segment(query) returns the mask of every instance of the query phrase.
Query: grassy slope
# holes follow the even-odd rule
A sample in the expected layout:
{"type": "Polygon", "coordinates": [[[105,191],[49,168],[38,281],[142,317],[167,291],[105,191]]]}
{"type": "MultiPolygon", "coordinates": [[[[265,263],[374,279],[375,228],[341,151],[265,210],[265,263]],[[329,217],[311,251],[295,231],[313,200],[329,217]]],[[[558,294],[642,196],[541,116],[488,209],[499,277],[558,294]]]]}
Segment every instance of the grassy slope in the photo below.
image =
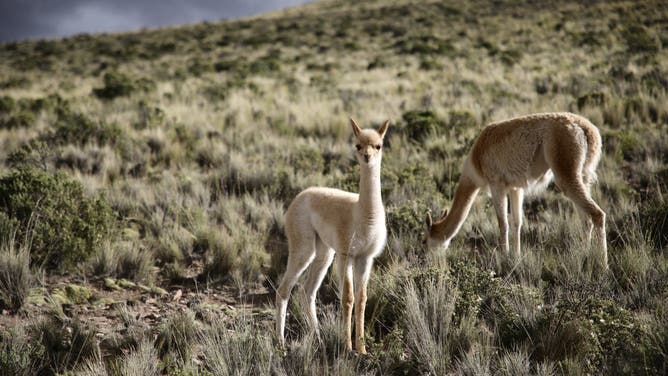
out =
{"type": "MultiPolygon", "coordinates": [[[[534,373],[604,372],[665,373],[668,273],[665,242],[651,233],[664,234],[659,219],[668,211],[663,193],[668,185],[668,80],[668,10],[663,2],[553,2],[477,1],[468,3],[385,1],[324,1],[252,19],[113,35],[83,35],[61,40],[10,43],[0,46],[0,95],[22,103],[0,114],[0,172],[9,173],[8,157],[23,145],[52,132],[58,123],[74,122],[57,109],[66,108],[96,123],[90,137],[63,138],[39,154],[48,172],[60,170],[82,182],[88,193],[102,192],[118,215],[117,230],[94,260],[82,265],[77,275],[96,281],[98,276],[131,277],[146,285],[189,287],[193,280],[211,282],[211,291],[226,288],[245,301],[250,291],[276,281],[285,264],[285,244],[282,234],[282,212],[296,192],[314,183],[356,190],[358,179],[350,151],[347,118],[353,115],[361,124],[376,125],[388,118],[393,122],[383,165],[383,195],[388,211],[389,243],[373,274],[369,317],[374,355],[365,360],[343,354],[334,321],[336,307],[331,280],[322,293],[326,342],[314,356],[297,309],[290,324],[292,347],[287,356],[270,349],[270,357],[254,363],[240,358],[244,353],[209,354],[198,344],[225,343],[234,350],[252,343],[258,354],[271,347],[270,321],[246,317],[228,320],[239,335],[230,337],[195,314],[160,319],[163,330],[184,322],[199,326],[205,334],[195,340],[181,333],[172,348],[159,341],[154,355],[150,343],[132,353],[138,365],[158,355],[167,369],[208,370],[216,374],[225,356],[239,367],[267,365],[282,374],[314,358],[327,372],[417,370],[432,373],[482,371],[515,374],[527,369],[534,373]],[[526,202],[525,257],[514,267],[493,249],[498,228],[485,198],[479,200],[448,255],[423,255],[419,247],[422,215],[428,207],[438,211],[450,200],[462,159],[483,124],[523,113],[564,110],[581,113],[600,127],[604,140],[604,154],[594,195],[608,214],[611,273],[602,273],[591,265],[590,248],[580,241],[581,226],[570,204],[554,190],[526,202]],[[435,134],[425,135],[404,114],[413,110],[431,111],[435,134]],[[413,297],[438,313],[454,309],[452,318],[421,311],[407,301],[413,297]],[[55,94],[64,100],[41,108],[28,103],[55,94]],[[131,93],[111,99],[101,98],[125,87],[131,93]],[[192,343],[195,349],[170,356],[178,346],[192,343]],[[112,265],[115,258],[127,259],[130,266],[112,265]],[[644,338],[635,348],[630,338],[636,334],[644,338]],[[425,274],[426,265],[441,266],[425,274]],[[194,353],[205,361],[193,364],[194,353]]],[[[59,361],[57,369],[78,368],[83,361],[59,361]]],[[[111,373],[119,370],[118,355],[107,359],[111,373]]],[[[103,341],[104,354],[123,346],[103,341]]],[[[28,302],[28,311],[49,311],[28,302]]],[[[46,291],[54,293],[46,278],[46,291]]]]}

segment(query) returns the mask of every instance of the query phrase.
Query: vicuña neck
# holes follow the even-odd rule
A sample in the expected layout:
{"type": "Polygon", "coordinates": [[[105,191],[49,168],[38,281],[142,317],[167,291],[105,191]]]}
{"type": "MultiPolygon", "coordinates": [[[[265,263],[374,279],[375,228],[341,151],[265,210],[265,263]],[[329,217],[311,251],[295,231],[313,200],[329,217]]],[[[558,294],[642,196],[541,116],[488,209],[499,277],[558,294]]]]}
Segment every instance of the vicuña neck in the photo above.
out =
{"type": "Polygon", "coordinates": [[[479,189],[468,176],[462,175],[458,183],[454,196],[452,206],[446,216],[440,220],[434,223],[434,228],[435,236],[441,239],[447,240],[452,238],[460,229],[470,210],[479,189]]]}
{"type": "Polygon", "coordinates": [[[378,163],[373,166],[360,166],[359,206],[361,213],[365,219],[369,220],[374,219],[380,214],[384,214],[381,192],[380,171],[380,163],[378,163]]]}

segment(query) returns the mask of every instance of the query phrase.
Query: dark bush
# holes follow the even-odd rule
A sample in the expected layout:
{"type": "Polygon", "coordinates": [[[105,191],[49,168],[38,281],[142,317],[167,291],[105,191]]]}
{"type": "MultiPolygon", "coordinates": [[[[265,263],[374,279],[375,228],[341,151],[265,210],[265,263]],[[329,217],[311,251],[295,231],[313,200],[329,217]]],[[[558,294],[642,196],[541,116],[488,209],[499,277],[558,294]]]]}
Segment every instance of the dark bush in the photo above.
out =
{"type": "Polygon", "coordinates": [[[398,52],[403,54],[424,55],[442,55],[453,56],[457,53],[455,47],[448,41],[432,35],[425,34],[418,36],[412,36],[401,39],[394,44],[394,48],[398,50],[398,52]]]}
{"type": "Polygon", "coordinates": [[[9,155],[7,159],[7,166],[11,168],[28,167],[46,169],[52,164],[56,156],[52,146],[50,146],[42,140],[34,140],[23,145],[17,150],[9,155]]]}
{"type": "Polygon", "coordinates": [[[62,271],[70,269],[96,252],[102,240],[108,237],[112,229],[113,213],[103,197],[91,198],[85,196],[81,184],[60,173],[53,174],[36,168],[24,167],[13,170],[9,175],[0,179],[0,212],[4,212],[9,217],[19,222],[19,228],[16,238],[18,242],[30,241],[32,262],[37,265],[42,265],[49,270],[57,270],[62,271]]]}
{"type": "Polygon", "coordinates": [[[0,115],[0,129],[5,129],[26,128],[32,126],[35,121],[35,117],[33,113],[24,111],[20,111],[12,114],[8,116],[4,116],[0,115]]]}
{"type": "Polygon", "coordinates": [[[512,66],[520,62],[521,59],[523,55],[522,51],[520,50],[508,49],[510,50],[504,50],[501,52],[499,57],[502,63],[508,66],[512,66]]]}
{"type": "Polygon", "coordinates": [[[214,66],[210,62],[197,58],[192,59],[187,68],[188,72],[197,77],[201,76],[203,74],[210,72],[214,70],[214,66]]]}
{"type": "Polygon", "coordinates": [[[668,73],[664,72],[657,68],[656,68],[642,75],[641,79],[641,83],[651,92],[659,92],[663,91],[668,90],[668,73]]]}
{"type": "Polygon", "coordinates": [[[305,146],[298,149],[290,155],[290,164],[296,173],[300,173],[305,175],[322,174],[325,167],[325,161],[320,150],[310,147],[305,146]]]}
{"type": "MultiPolygon", "coordinates": [[[[25,77],[18,77],[14,76],[2,81],[0,81],[0,89],[23,88],[30,86],[30,80],[29,80],[25,77]]],[[[21,67],[18,69],[25,70],[25,68],[21,67]]]]}
{"type": "Polygon", "coordinates": [[[620,161],[643,161],[647,154],[646,146],[635,133],[623,131],[619,131],[617,132],[611,132],[608,136],[606,142],[606,148],[610,148],[611,150],[620,161]]]}
{"type": "Polygon", "coordinates": [[[659,250],[664,249],[668,246],[668,203],[664,200],[660,201],[655,200],[642,205],[640,209],[640,219],[646,234],[652,242],[655,248],[659,250]]]}
{"type": "Polygon", "coordinates": [[[134,79],[124,74],[117,72],[106,72],[103,78],[104,84],[103,88],[93,88],[93,94],[101,99],[110,100],[119,97],[128,96],[136,92],[147,92],[152,90],[156,87],[154,82],[146,78],[134,79]]]}
{"type": "Polygon", "coordinates": [[[633,53],[654,54],[658,52],[658,47],[657,40],[649,34],[646,28],[640,24],[632,23],[622,30],[622,36],[626,43],[629,51],[633,53]]]}
{"type": "Polygon", "coordinates": [[[8,114],[12,112],[17,106],[17,104],[13,97],[7,96],[3,96],[1,97],[0,98],[0,115],[8,114]]]}
{"type": "Polygon", "coordinates": [[[598,107],[603,106],[606,102],[606,97],[605,93],[600,92],[596,91],[597,92],[593,92],[580,96],[577,100],[577,104],[578,110],[582,110],[586,106],[598,107]]]}
{"type": "Polygon", "coordinates": [[[142,100],[138,105],[138,122],[134,124],[134,128],[139,130],[143,129],[150,128],[164,124],[166,117],[165,113],[160,107],[154,106],[150,106],[147,102],[142,100]]]}
{"type": "Polygon", "coordinates": [[[434,112],[426,110],[426,111],[416,111],[411,111],[405,112],[402,116],[405,123],[404,128],[404,133],[411,139],[417,141],[423,141],[429,136],[441,134],[445,128],[445,121],[439,118],[434,112]]]}
{"type": "Polygon", "coordinates": [[[449,129],[453,129],[458,132],[468,129],[477,127],[478,122],[472,113],[468,111],[462,110],[452,110],[448,112],[448,119],[449,117],[448,125],[449,129]]]}
{"type": "Polygon", "coordinates": [[[109,144],[115,144],[120,138],[122,134],[121,128],[114,124],[107,124],[101,121],[95,121],[83,114],[68,111],[64,111],[59,114],[58,119],[54,127],[55,132],[51,141],[58,144],[74,144],[82,146],[91,142],[95,142],[100,145],[109,144]]]}

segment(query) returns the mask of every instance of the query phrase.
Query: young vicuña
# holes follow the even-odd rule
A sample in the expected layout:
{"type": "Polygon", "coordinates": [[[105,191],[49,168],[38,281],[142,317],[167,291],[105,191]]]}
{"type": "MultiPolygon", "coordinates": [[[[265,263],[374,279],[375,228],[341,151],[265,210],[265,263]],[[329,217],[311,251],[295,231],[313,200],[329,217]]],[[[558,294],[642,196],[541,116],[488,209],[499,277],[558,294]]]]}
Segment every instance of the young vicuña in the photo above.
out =
{"type": "Polygon", "coordinates": [[[352,350],[351,325],[353,304],[355,308],[355,325],[356,329],[355,346],[359,353],[366,353],[364,342],[364,315],[367,296],[367,285],[374,258],[382,252],[386,241],[385,212],[381,197],[381,186],[380,177],[383,141],[390,122],[385,122],[378,131],[371,129],[362,129],[351,119],[350,121],[356,141],[356,157],[360,165],[360,185],[358,194],[330,188],[318,187],[308,188],[297,195],[288,208],[285,217],[285,226],[289,247],[289,255],[286,271],[276,293],[276,328],[279,339],[283,346],[286,313],[289,296],[300,275],[310,266],[304,288],[308,305],[308,319],[315,332],[319,333],[316,312],[316,295],[336,252],[338,270],[341,277],[340,289],[347,349],[352,350]]]}
{"type": "Polygon", "coordinates": [[[595,170],[601,156],[601,137],[597,128],[587,119],[571,113],[542,113],[528,115],[494,123],[485,127],[475,142],[464,164],[463,171],[457,186],[450,212],[446,211],[438,221],[432,222],[431,215],[427,214],[427,228],[424,241],[428,248],[440,247],[447,248],[451,240],[455,236],[468,214],[475,197],[481,189],[489,189],[500,228],[500,246],[505,253],[509,252],[508,223],[508,195],[510,199],[512,223],[511,236],[513,240],[515,257],[520,255],[520,231],[522,223],[522,207],[525,190],[534,191],[545,188],[552,178],[560,189],[584,215],[588,223],[588,239],[591,240],[592,230],[596,227],[602,265],[607,269],[607,247],[605,235],[605,213],[590,196],[590,185],[596,178],[595,170]]]}

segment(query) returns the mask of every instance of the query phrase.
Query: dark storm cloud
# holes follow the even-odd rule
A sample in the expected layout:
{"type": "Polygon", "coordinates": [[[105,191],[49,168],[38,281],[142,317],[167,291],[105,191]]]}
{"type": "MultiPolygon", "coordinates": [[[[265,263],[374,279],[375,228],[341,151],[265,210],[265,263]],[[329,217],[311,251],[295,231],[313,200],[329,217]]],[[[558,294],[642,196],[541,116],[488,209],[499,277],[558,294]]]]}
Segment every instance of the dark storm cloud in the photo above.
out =
{"type": "Polygon", "coordinates": [[[107,32],[192,23],[200,21],[214,21],[249,16],[306,2],[311,0],[156,0],[0,0],[0,41],[58,37],[82,33],[107,32]]]}

